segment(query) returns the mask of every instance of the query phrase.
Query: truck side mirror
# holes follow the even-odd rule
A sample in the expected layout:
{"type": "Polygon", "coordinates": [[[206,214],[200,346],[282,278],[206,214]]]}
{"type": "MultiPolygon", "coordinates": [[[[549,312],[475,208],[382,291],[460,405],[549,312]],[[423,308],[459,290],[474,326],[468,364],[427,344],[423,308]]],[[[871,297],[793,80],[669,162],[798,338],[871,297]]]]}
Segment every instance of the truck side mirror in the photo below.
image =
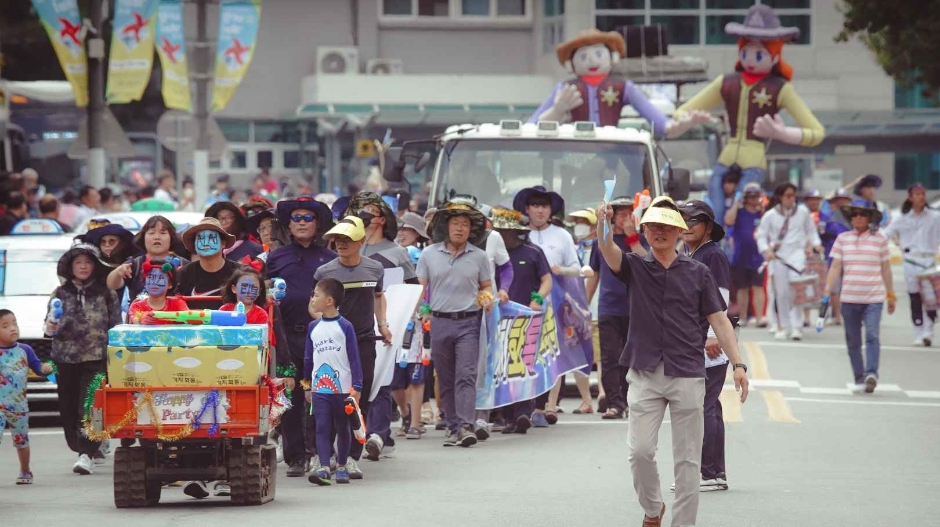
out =
{"type": "Polygon", "coordinates": [[[421,172],[428,164],[431,158],[430,152],[425,152],[415,161],[413,171],[416,173],[421,172]]]}
{"type": "Polygon", "coordinates": [[[690,193],[691,175],[689,169],[670,167],[667,185],[667,191],[670,197],[677,201],[688,199],[690,193]]]}
{"type": "Polygon", "coordinates": [[[384,169],[383,176],[386,181],[395,183],[404,181],[404,170],[405,164],[402,158],[402,147],[389,147],[384,153],[384,169]]]}

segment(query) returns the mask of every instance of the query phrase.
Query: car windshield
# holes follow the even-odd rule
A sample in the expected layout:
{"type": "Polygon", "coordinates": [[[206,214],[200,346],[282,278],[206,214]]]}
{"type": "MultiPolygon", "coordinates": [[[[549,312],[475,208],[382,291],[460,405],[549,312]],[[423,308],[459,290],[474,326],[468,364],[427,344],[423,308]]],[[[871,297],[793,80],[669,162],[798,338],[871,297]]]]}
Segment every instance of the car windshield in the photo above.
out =
{"type": "Polygon", "coordinates": [[[0,266],[0,296],[30,296],[35,295],[48,296],[60,284],[57,274],[57,263],[63,252],[59,251],[29,250],[29,254],[22,254],[11,258],[11,253],[7,252],[5,265],[0,266]]]}
{"type": "Polygon", "coordinates": [[[596,206],[604,197],[604,180],[616,179],[614,196],[630,196],[650,186],[653,178],[648,146],[640,143],[609,142],[576,140],[524,139],[459,139],[445,143],[440,162],[440,176],[436,183],[436,202],[443,202],[453,195],[472,195],[484,204],[511,206],[513,197],[519,190],[541,184],[565,197],[567,211],[596,206]]]}

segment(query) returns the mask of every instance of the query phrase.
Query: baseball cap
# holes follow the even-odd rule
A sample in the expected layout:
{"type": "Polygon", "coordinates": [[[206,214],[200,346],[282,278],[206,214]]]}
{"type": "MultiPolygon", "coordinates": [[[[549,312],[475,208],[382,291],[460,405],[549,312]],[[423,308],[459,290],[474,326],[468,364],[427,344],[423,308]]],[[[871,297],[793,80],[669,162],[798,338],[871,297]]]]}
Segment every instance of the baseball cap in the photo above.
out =
{"type": "Polygon", "coordinates": [[[348,237],[351,241],[361,241],[365,236],[364,225],[362,219],[356,216],[347,216],[336,223],[334,227],[325,234],[325,238],[339,235],[348,237]]]}

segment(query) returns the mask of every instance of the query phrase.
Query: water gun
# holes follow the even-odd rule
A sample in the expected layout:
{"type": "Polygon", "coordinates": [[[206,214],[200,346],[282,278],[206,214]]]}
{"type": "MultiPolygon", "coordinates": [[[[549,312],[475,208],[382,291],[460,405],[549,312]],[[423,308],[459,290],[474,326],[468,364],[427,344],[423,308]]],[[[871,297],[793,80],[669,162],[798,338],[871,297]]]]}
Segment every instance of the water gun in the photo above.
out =
{"type": "Polygon", "coordinates": [[[635,194],[634,203],[634,208],[633,212],[635,225],[638,229],[643,212],[650,206],[652,200],[648,189],[646,189],[635,194]]]}
{"type": "Polygon", "coordinates": [[[402,344],[400,349],[399,368],[406,368],[408,363],[407,358],[413,342],[415,330],[415,324],[414,320],[409,320],[406,330],[404,334],[402,344]]]}
{"type": "Polygon", "coordinates": [[[359,405],[355,398],[348,396],[344,402],[344,410],[348,417],[356,440],[361,444],[366,444],[367,436],[366,424],[361,412],[359,405]]]}
{"type": "Polygon", "coordinates": [[[820,306],[819,313],[816,323],[816,329],[817,333],[822,333],[825,323],[826,317],[830,302],[830,296],[824,296],[821,300],[820,306]]]}
{"type": "MultiPolygon", "coordinates": [[[[60,325],[63,313],[63,305],[61,299],[53,298],[49,305],[49,310],[47,316],[47,320],[48,324],[57,328],[60,325]]],[[[58,328],[49,334],[54,335],[58,332],[58,328]]]]}
{"type": "Polygon", "coordinates": [[[162,320],[167,320],[176,323],[196,325],[239,326],[244,326],[247,320],[244,310],[244,306],[240,303],[241,311],[196,310],[180,311],[156,311],[151,314],[155,319],[162,320]]]}
{"type": "Polygon", "coordinates": [[[287,286],[285,281],[281,278],[274,278],[272,281],[272,296],[275,301],[279,302],[285,298],[286,294],[287,286]]]}
{"type": "Polygon", "coordinates": [[[431,333],[431,327],[430,320],[424,322],[422,327],[423,331],[423,337],[422,350],[421,363],[426,367],[430,365],[431,333]]]}

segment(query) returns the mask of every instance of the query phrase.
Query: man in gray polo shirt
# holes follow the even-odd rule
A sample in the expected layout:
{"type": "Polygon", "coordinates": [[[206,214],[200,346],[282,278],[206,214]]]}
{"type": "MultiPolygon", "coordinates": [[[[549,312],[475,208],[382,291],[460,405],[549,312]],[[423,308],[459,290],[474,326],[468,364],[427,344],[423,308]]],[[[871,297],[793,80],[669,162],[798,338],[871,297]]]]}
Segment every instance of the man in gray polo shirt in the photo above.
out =
{"type": "Polygon", "coordinates": [[[431,346],[433,363],[439,382],[440,395],[448,428],[444,446],[470,446],[478,442],[474,433],[477,369],[480,350],[481,324],[481,308],[488,310],[492,308],[493,299],[489,261],[485,252],[476,246],[486,235],[486,218],[473,207],[462,203],[447,203],[441,207],[430,224],[430,235],[436,243],[426,248],[419,262],[417,273],[420,282],[428,291],[428,302],[431,313],[431,346]]]}
{"type": "MultiPolygon", "coordinates": [[[[701,458],[704,429],[705,365],[703,352],[708,326],[713,328],[721,346],[733,364],[735,385],[741,392],[741,402],[745,402],[748,392],[746,367],[741,361],[732,325],[724,312],[726,305],[707,266],[675,251],[681,233],[689,230],[674,202],[668,196],[656,199],[643,215],[641,225],[651,249],[645,256],[620,250],[611,237],[599,239],[599,248],[612,273],[627,285],[630,291],[631,319],[621,365],[628,367],[630,422],[628,437],[629,456],[635,491],[645,512],[644,527],[660,527],[665,508],[655,456],[659,432],[668,405],[670,410],[675,480],[675,498],[672,527],[695,525],[698,508],[701,458]]],[[[606,203],[597,208],[601,233],[614,214],[606,203]]]]}

